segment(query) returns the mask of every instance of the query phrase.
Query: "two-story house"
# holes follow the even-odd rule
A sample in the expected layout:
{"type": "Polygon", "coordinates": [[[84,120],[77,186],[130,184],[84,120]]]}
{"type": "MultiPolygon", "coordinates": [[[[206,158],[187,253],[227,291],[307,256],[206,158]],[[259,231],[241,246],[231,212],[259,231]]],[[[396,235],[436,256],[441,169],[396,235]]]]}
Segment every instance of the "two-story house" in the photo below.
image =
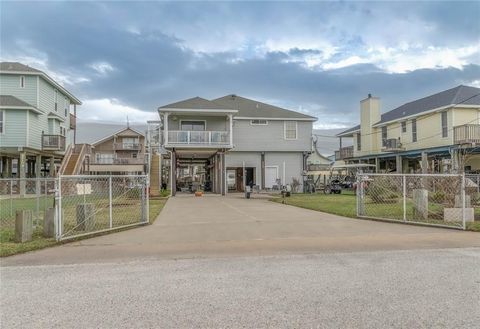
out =
{"type": "Polygon", "coordinates": [[[1,62],[0,67],[0,171],[1,177],[16,177],[21,178],[30,177],[53,176],[64,155],[67,146],[74,143],[75,137],[76,113],[76,106],[81,104],[80,100],[45,73],[41,71],[17,62],[1,62]]]}
{"type": "Polygon", "coordinates": [[[115,133],[107,136],[93,143],[90,151],[89,170],[89,174],[113,174],[117,175],[130,174],[145,174],[145,138],[144,134],[130,127],[127,127],[115,133]]]}
{"type": "Polygon", "coordinates": [[[336,160],[344,160],[348,163],[361,162],[365,163],[376,164],[378,171],[413,172],[445,172],[480,171],[480,156],[478,146],[480,142],[480,89],[473,87],[460,85],[460,86],[409,102],[399,107],[385,113],[381,113],[380,99],[370,95],[360,102],[360,124],[337,135],[340,139],[340,150],[336,152],[336,160]],[[345,137],[353,138],[353,146],[347,147],[341,147],[342,141],[345,137]]]}
{"type": "Polygon", "coordinates": [[[197,97],[159,107],[162,147],[167,153],[163,158],[162,164],[170,167],[169,183],[174,196],[177,191],[193,190],[200,186],[206,190],[224,195],[229,191],[243,191],[246,185],[263,189],[274,189],[296,182],[302,183],[302,176],[306,168],[306,160],[312,148],[312,124],[317,118],[235,95],[229,95],[213,100],[209,100],[197,97]]]}

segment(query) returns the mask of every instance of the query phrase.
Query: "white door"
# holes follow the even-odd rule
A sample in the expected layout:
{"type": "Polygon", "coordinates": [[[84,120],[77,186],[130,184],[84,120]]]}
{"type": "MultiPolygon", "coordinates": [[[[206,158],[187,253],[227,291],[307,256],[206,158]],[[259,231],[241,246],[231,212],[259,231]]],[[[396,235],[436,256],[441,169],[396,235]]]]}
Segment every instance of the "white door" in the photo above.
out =
{"type": "Polygon", "coordinates": [[[266,166],[265,169],[265,187],[268,188],[272,188],[275,184],[276,186],[276,181],[278,177],[278,167],[274,166],[266,166]]]}

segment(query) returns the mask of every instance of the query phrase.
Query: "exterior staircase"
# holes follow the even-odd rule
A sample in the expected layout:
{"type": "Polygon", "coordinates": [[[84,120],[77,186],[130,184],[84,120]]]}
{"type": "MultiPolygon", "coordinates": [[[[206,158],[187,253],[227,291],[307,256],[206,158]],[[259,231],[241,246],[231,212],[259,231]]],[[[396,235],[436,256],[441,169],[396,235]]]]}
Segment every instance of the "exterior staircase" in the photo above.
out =
{"type": "Polygon", "coordinates": [[[86,158],[90,154],[91,150],[91,146],[87,144],[75,144],[77,145],[70,146],[66,153],[61,165],[60,169],[58,173],[60,175],[76,175],[80,174],[84,172],[84,165],[86,158]]]}
{"type": "Polygon", "coordinates": [[[161,187],[160,186],[160,155],[158,154],[153,154],[155,153],[151,154],[150,166],[150,195],[153,196],[159,196],[160,194],[161,187]]]}

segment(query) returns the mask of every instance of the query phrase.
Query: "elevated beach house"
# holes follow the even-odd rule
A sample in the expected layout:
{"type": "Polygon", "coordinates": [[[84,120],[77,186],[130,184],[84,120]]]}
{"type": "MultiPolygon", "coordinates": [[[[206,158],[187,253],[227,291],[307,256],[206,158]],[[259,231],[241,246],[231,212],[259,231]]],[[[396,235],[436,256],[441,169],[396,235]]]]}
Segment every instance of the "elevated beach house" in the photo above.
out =
{"type": "Polygon", "coordinates": [[[0,176],[4,178],[13,177],[21,178],[30,177],[54,176],[68,146],[74,143],[76,123],[76,106],[81,104],[80,100],[44,72],[17,62],[1,62],[0,67],[0,176]]]}

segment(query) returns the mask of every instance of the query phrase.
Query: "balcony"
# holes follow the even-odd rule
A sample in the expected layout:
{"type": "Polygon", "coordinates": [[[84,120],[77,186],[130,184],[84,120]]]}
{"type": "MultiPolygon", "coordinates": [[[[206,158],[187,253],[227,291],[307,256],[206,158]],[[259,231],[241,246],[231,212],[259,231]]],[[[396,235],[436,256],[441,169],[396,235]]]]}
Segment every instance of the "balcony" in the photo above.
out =
{"type": "Polygon", "coordinates": [[[43,134],[42,137],[42,150],[61,151],[65,151],[65,147],[66,141],[65,137],[61,135],[52,135],[54,134],[49,135],[43,134]]]}
{"type": "Polygon", "coordinates": [[[69,124],[70,129],[76,129],[76,116],[74,114],[70,113],[70,126],[69,124]]]}
{"type": "Polygon", "coordinates": [[[454,127],[454,144],[476,144],[480,143],[480,125],[478,124],[467,124],[463,125],[454,127]]]}
{"type": "Polygon", "coordinates": [[[122,142],[124,143],[114,143],[114,150],[124,150],[122,151],[128,150],[137,151],[142,149],[142,144],[140,143],[122,142]]]}
{"type": "Polygon", "coordinates": [[[335,160],[340,160],[353,157],[354,147],[352,146],[348,146],[350,147],[344,147],[339,150],[335,151],[335,160]]]}
{"type": "Polygon", "coordinates": [[[97,165],[134,165],[145,164],[145,159],[143,158],[97,158],[99,159],[94,159],[92,163],[90,164],[97,165]]]}
{"type": "Polygon", "coordinates": [[[382,149],[383,152],[395,152],[404,151],[405,149],[402,145],[400,139],[393,138],[391,139],[387,139],[383,140],[383,144],[382,149]]]}
{"type": "Polygon", "coordinates": [[[230,135],[228,131],[168,131],[168,139],[166,145],[167,146],[230,146],[230,135]]]}

